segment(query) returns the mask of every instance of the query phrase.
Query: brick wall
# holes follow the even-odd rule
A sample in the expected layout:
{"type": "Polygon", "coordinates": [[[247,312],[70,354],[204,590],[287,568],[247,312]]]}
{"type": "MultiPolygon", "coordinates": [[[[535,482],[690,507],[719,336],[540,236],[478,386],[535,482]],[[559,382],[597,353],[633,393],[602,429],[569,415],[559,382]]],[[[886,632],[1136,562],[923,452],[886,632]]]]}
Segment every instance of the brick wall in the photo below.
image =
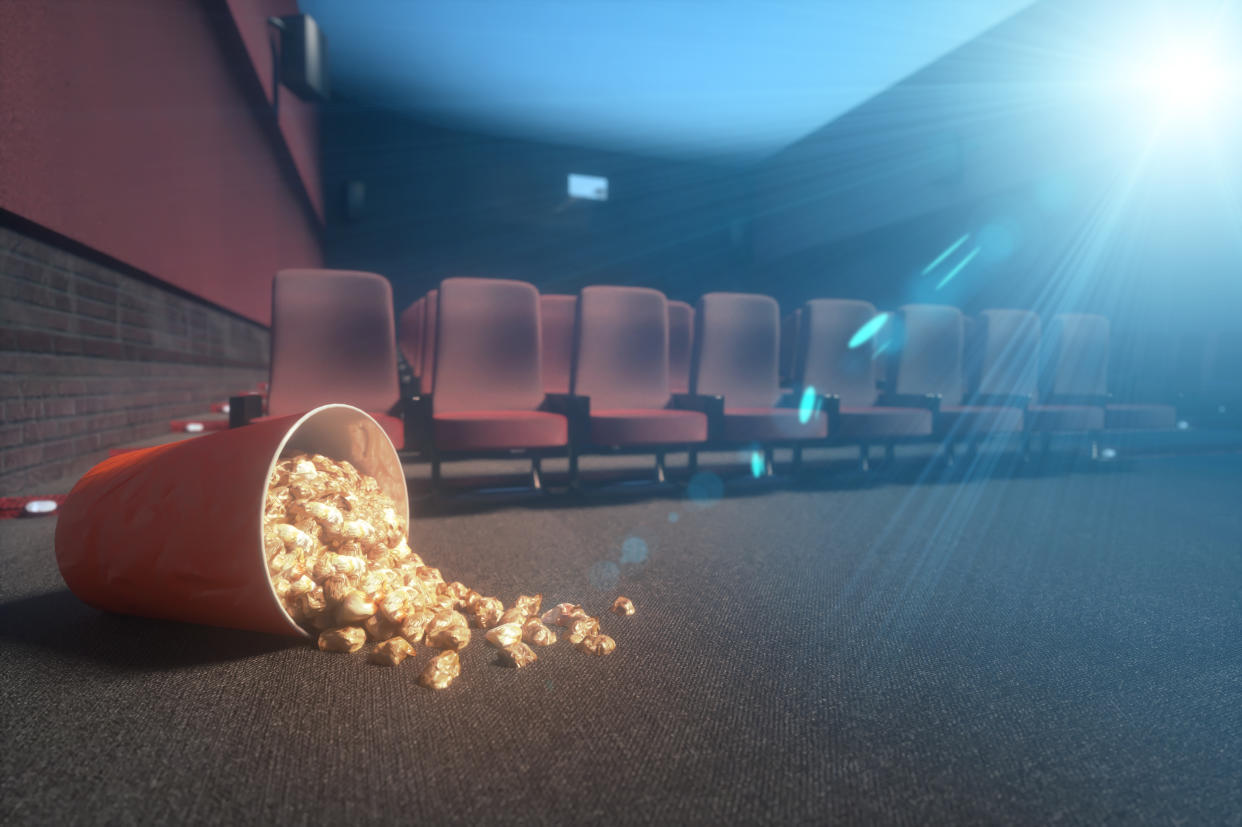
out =
{"type": "Polygon", "coordinates": [[[70,251],[50,238],[35,238],[29,228],[0,226],[0,495],[42,491],[47,483],[82,472],[105,456],[108,448],[167,433],[170,418],[204,413],[211,404],[267,378],[268,334],[265,328],[154,282],[118,264],[108,265],[82,251],[70,251]]]}

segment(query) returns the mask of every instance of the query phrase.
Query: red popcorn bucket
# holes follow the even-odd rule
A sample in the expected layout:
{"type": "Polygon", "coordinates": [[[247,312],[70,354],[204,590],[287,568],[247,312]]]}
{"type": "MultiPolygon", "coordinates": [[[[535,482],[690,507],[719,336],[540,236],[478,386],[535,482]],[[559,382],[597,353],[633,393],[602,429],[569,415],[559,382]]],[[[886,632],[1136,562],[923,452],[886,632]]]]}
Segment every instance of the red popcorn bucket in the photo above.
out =
{"type": "Polygon", "coordinates": [[[374,477],[408,523],[408,494],[399,456],[382,428],[361,409],[333,403],[300,415],[288,416],[183,441],[132,451],[107,459],[87,472],[71,491],[61,509],[54,542],[60,572],[70,590],[86,604],[105,611],[300,637],[308,635],[285,611],[271,586],[261,533],[268,482],[279,458],[299,451],[351,462],[361,473],[374,477]]]}

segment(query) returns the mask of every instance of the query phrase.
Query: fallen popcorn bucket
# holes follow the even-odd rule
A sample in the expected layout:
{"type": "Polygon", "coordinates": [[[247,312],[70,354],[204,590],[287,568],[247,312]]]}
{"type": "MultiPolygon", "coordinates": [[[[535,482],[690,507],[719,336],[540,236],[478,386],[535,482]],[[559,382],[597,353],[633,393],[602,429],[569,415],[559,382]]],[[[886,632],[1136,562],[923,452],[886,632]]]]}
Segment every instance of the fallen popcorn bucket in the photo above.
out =
{"type": "Polygon", "coordinates": [[[124,453],[105,460],[83,475],[61,507],[54,548],[61,573],[70,590],[86,604],[105,611],[301,637],[308,635],[285,611],[271,586],[262,537],[262,522],[269,480],[278,458],[293,452],[319,453],[336,460],[348,460],[363,474],[374,477],[408,525],[408,494],[399,456],[383,429],[366,413],[349,405],[331,404],[306,413],[261,422],[192,439],[124,453]]]}

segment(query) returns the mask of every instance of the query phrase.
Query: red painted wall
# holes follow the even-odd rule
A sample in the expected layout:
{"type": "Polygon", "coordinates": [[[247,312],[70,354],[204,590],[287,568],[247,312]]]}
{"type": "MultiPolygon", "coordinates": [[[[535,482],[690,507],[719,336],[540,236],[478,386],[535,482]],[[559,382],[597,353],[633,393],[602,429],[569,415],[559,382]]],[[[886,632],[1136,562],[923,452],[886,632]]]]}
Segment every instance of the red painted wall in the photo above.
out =
{"type": "MultiPolygon", "coordinates": [[[[317,116],[314,104],[303,102],[285,89],[281,89],[277,107],[281,133],[290,152],[316,213],[322,222],[324,216],[322,188],[318,158],[318,139],[317,116]]],[[[271,44],[272,30],[266,22],[269,17],[298,14],[297,0],[227,0],[227,4],[268,99],[272,101],[274,85],[271,44]]],[[[329,39],[329,66],[331,56],[329,39]]]]}
{"type": "MultiPolygon", "coordinates": [[[[273,273],[282,267],[319,266],[322,262],[316,223],[306,204],[306,189],[281,171],[277,148],[252,109],[237,67],[229,64],[204,4],[193,0],[13,0],[0,4],[0,206],[244,316],[266,324],[270,317],[270,284],[273,273]]],[[[309,113],[289,106],[282,132],[306,135],[290,147],[300,171],[314,168],[313,122],[309,113]]],[[[235,7],[266,5],[256,0],[231,4],[235,7]]],[[[311,192],[318,193],[317,176],[309,179],[311,192]]]]}

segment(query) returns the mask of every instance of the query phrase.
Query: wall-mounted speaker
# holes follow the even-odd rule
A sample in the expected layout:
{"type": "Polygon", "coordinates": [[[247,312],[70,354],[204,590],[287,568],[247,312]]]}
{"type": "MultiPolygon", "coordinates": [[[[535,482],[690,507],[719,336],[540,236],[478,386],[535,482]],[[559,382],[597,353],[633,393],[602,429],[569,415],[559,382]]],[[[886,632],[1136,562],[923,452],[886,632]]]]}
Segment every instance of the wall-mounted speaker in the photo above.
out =
{"type": "Polygon", "coordinates": [[[280,82],[301,99],[308,101],[326,101],[330,94],[325,37],[314,19],[305,13],[276,18],[281,35],[280,60],[280,82]]]}

